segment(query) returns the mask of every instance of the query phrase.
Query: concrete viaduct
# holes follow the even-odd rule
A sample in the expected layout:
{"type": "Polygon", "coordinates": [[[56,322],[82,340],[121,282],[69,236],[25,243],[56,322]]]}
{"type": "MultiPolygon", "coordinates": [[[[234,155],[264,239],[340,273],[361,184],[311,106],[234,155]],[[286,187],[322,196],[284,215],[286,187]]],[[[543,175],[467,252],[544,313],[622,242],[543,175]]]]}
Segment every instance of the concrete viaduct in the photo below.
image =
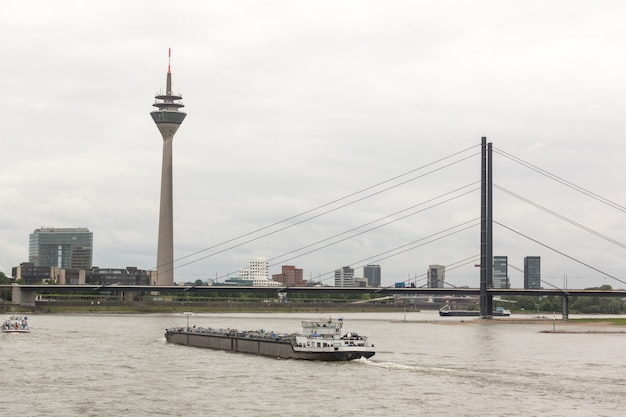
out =
{"type": "MultiPolygon", "coordinates": [[[[187,292],[196,294],[211,293],[223,294],[228,293],[264,293],[270,295],[275,295],[279,293],[290,294],[367,294],[371,296],[386,296],[393,295],[404,296],[419,295],[442,296],[480,296],[482,290],[478,288],[430,288],[362,287],[263,287],[241,286],[183,286],[179,285],[169,286],[99,285],[12,285],[0,285],[0,291],[11,291],[13,304],[17,305],[34,307],[37,294],[69,294],[74,293],[113,294],[117,296],[120,302],[132,303],[136,296],[146,294],[162,294],[183,293],[187,292]]],[[[573,296],[617,297],[626,298],[626,290],[552,289],[487,289],[489,296],[558,296],[563,298],[563,318],[567,318],[569,313],[569,298],[573,296]]]]}

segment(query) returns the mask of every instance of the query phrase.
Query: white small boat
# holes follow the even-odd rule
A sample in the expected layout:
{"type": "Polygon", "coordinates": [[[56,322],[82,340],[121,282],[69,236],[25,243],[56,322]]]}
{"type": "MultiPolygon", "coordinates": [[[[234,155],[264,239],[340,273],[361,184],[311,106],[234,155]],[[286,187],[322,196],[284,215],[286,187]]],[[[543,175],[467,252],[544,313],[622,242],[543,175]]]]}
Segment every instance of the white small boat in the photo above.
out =
{"type": "Polygon", "coordinates": [[[0,330],[4,333],[29,333],[30,329],[28,325],[28,316],[11,316],[3,322],[0,330]]]}

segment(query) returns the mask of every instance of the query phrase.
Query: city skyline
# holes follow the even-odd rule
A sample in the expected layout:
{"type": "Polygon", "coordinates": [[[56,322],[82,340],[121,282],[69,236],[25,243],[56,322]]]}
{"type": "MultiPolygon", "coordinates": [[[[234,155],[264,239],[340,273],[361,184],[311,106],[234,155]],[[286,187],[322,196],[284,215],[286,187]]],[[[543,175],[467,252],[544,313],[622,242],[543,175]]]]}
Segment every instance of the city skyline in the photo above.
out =
{"type": "MultiPolygon", "coordinates": [[[[281,271],[277,274],[270,273],[270,266],[266,257],[258,256],[249,261],[248,267],[241,267],[237,273],[233,273],[221,277],[200,279],[210,285],[224,283],[236,283],[246,281],[255,281],[254,286],[265,285],[257,281],[269,281],[277,279],[281,283],[287,276],[289,281],[298,282],[302,285],[308,281],[310,285],[328,285],[334,280],[334,286],[359,286],[361,279],[367,286],[382,287],[390,287],[399,284],[421,287],[457,287],[454,283],[445,283],[445,265],[430,264],[426,273],[407,279],[392,277],[385,277],[388,284],[383,285],[381,280],[384,276],[380,265],[369,264],[354,268],[350,266],[344,266],[333,271],[333,276],[329,273],[324,277],[304,279],[304,270],[293,265],[280,264],[281,271]],[[357,268],[362,270],[361,276],[356,273],[357,268]]],[[[53,266],[63,269],[83,269],[66,267],[61,264],[60,244],[64,244],[69,239],[61,235],[66,235],[73,239],[79,235],[89,235],[89,250],[90,260],[93,253],[93,233],[86,228],[62,228],[48,227],[35,230],[30,236],[30,250],[28,262],[20,263],[20,266],[27,266],[30,262],[34,267],[53,266]],[[40,249],[33,245],[34,240],[40,246],[48,247],[54,242],[54,247],[59,247],[59,262],[38,262],[40,249]],[[43,234],[44,238],[38,237],[43,234]]],[[[543,280],[541,274],[540,257],[534,256],[525,256],[524,262],[524,283],[520,288],[529,288],[528,271],[532,275],[530,288],[542,288],[546,283],[548,288],[560,288],[559,286],[543,280]],[[530,271],[528,266],[529,258],[532,265],[530,271]]],[[[507,269],[508,262],[506,256],[494,256],[494,288],[510,288],[507,269]]],[[[84,263],[84,238],[79,238],[79,262],[84,263]]],[[[70,255],[70,247],[64,248],[62,257],[66,263],[72,259],[70,255]]],[[[94,266],[94,269],[104,270],[111,269],[123,269],[118,266],[94,266]]],[[[173,285],[173,283],[164,284],[152,279],[153,283],[157,285],[173,285]]],[[[567,288],[566,281],[563,282],[562,288],[567,288]]],[[[137,267],[126,267],[136,271],[137,267]]],[[[88,267],[84,269],[91,270],[91,262],[88,267]]],[[[14,272],[18,266],[12,268],[14,272]]]]}
{"type": "MultiPolygon", "coordinates": [[[[453,270],[448,266],[479,253],[479,232],[475,227],[386,259],[382,254],[479,217],[479,194],[472,193],[297,259],[306,249],[282,256],[312,243],[393,214],[479,180],[480,160],[474,154],[483,135],[499,149],[624,206],[620,183],[626,176],[621,108],[626,61],[618,52],[626,43],[626,6],[619,4],[588,4],[583,8],[533,2],[517,5],[490,2],[441,4],[360,2],[357,8],[339,4],[260,5],[244,1],[237,7],[191,1],[172,16],[166,2],[118,13],[122,3],[97,4],[87,15],[36,0],[37,15],[17,3],[7,3],[0,31],[9,42],[4,51],[11,61],[1,69],[9,99],[3,103],[3,167],[0,173],[0,225],[0,271],[7,274],[28,257],[28,234],[39,225],[86,225],[95,235],[94,265],[156,267],[160,153],[145,102],[163,82],[163,57],[170,46],[175,53],[176,90],[183,91],[195,117],[185,121],[184,140],[177,141],[174,162],[174,253],[176,282],[203,280],[236,272],[252,258],[261,254],[273,261],[272,274],[284,263],[299,265],[308,280],[346,265],[380,264],[384,271],[382,286],[423,274],[426,265],[446,264],[446,284],[478,286],[478,271],[471,263],[453,270]],[[468,159],[277,234],[272,227],[242,239],[236,238],[465,150],[468,159]],[[179,31],[156,31],[174,19],[182,21],[179,31]],[[265,233],[266,237],[229,249],[265,233]]],[[[494,161],[494,219],[494,253],[508,255],[511,287],[523,287],[523,257],[541,255],[543,279],[558,286],[567,275],[569,287],[624,286],[626,263],[620,247],[520,200],[506,190],[622,243],[626,241],[622,207],[610,207],[496,153],[494,161]]]]}

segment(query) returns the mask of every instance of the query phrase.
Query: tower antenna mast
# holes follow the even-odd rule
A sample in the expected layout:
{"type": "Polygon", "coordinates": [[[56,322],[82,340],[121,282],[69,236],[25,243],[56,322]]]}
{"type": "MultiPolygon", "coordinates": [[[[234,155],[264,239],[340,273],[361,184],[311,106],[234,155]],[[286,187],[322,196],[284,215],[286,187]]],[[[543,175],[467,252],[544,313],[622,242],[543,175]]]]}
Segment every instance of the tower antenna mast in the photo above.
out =
{"type": "Polygon", "coordinates": [[[171,48],[168,48],[168,64],[165,94],[156,95],[154,106],[158,109],[151,112],[151,116],[162,136],[163,146],[159,222],[156,277],[152,282],[158,285],[174,285],[173,272],[174,268],[173,253],[173,177],[172,144],[174,136],[187,114],[178,110],[184,106],[181,102],[182,96],[172,94],[171,79],[171,48]]]}

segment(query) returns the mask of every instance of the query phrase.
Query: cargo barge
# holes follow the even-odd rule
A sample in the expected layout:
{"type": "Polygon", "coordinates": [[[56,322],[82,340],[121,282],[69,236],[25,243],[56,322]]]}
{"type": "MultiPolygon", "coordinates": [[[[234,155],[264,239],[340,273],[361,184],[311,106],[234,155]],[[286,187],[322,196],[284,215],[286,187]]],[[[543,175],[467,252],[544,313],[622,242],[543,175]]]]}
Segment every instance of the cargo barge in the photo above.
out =
{"type": "Polygon", "coordinates": [[[167,342],[180,345],[251,354],[286,359],[297,359],[327,361],[347,361],[362,358],[371,358],[375,353],[374,345],[369,343],[367,336],[349,332],[342,335],[343,320],[340,318],[335,320],[330,318],[317,320],[302,320],[302,333],[280,334],[270,331],[259,330],[253,331],[239,331],[235,329],[220,329],[190,326],[166,329],[165,337],[167,342]]]}

